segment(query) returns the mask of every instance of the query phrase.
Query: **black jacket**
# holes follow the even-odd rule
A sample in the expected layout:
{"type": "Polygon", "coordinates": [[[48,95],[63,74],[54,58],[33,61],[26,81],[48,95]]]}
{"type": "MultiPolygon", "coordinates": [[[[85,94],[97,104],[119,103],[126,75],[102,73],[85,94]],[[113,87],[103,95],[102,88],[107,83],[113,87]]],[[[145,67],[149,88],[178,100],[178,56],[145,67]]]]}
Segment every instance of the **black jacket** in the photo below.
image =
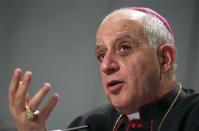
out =
{"type": "MultiPolygon", "coordinates": [[[[194,92],[193,90],[189,90],[183,89],[173,108],[170,111],[166,117],[160,129],[160,131],[199,131],[199,94],[194,92]]],[[[75,130],[78,131],[113,131],[113,127],[120,114],[119,112],[114,109],[111,105],[107,104],[83,115],[76,118],[69,126],[69,128],[74,127],[85,125],[88,125],[89,127],[85,129],[75,130]]],[[[166,112],[176,96],[179,90],[179,88],[175,89],[158,101],[145,106],[140,109],[140,115],[144,126],[140,128],[129,128],[129,131],[158,131],[158,128],[162,119],[165,115],[166,112]]],[[[125,123],[121,124],[118,130],[121,131],[125,130],[126,131],[126,125],[133,124],[128,122],[123,122],[125,123]]],[[[125,115],[121,116],[125,118],[125,115]]]]}

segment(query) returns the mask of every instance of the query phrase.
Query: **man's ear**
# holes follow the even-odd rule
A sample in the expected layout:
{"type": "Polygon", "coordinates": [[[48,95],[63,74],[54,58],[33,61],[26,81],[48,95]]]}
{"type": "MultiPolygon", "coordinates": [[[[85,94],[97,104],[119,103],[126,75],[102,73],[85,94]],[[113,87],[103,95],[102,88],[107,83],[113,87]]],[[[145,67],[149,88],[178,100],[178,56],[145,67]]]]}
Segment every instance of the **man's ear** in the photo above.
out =
{"type": "Polygon", "coordinates": [[[163,44],[161,45],[160,45],[157,51],[158,51],[158,55],[160,64],[161,73],[165,73],[169,71],[173,68],[175,60],[176,52],[175,48],[173,47],[169,44],[163,44]]]}

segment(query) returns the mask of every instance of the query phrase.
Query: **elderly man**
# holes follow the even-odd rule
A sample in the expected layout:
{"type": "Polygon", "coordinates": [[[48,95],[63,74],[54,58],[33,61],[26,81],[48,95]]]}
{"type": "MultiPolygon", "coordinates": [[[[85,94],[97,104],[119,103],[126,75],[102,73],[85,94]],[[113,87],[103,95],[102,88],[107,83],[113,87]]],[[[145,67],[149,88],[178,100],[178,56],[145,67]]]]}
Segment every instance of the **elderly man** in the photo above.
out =
{"type": "MultiPolygon", "coordinates": [[[[103,20],[96,33],[96,55],[99,62],[100,68],[99,70],[105,93],[111,105],[106,105],[78,117],[69,125],[70,129],[68,130],[110,131],[115,131],[199,131],[199,121],[197,115],[199,108],[199,96],[191,90],[182,89],[180,83],[176,82],[175,69],[175,59],[176,53],[173,32],[165,18],[156,12],[148,8],[142,7],[131,7],[129,8],[123,8],[115,11],[110,14],[103,20]]],[[[9,108],[12,115],[16,122],[17,127],[19,131],[43,131],[47,130],[46,124],[46,120],[59,99],[59,94],[54,94],[45,107],[42,108],[40,112],[36,110],[39,104],[51,87],[47,82],[43,87],[32,99],[28,99],[27,90],[31,80],[31,72],[26,72],[22,80],[20,80],[21,74],[20,69],[16,69],[10,84],[9,93],[9,108]]]]}

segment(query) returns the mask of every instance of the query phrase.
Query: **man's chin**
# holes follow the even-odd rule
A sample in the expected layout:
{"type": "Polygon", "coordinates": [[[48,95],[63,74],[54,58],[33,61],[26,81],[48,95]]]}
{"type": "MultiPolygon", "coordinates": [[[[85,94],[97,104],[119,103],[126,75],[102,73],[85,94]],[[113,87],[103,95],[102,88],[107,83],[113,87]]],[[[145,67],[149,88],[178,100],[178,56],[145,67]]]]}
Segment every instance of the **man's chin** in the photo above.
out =
{"type": "Polygon", "coordinates": [[[112,103],[113,107],[119,112],[123,114],[129,114],[134,113],[138,111],[138,109],[135,109],[130,106],[126,105],[128,104],[122,103],[112,103]]]}
{"type": "Polygon", "coordinates": [[[115,103],[113,104],[112,104],[115,109],[119,112],[125,114],[127,113],[127,107],[124,105],[116,103],[115,103]]]}

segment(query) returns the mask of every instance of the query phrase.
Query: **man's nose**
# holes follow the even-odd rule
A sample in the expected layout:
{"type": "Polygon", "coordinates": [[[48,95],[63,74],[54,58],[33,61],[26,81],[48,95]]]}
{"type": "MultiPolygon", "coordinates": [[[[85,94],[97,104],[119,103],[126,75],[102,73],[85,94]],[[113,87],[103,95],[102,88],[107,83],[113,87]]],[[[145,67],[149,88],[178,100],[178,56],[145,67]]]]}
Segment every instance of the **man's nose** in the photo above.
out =
{"type": "Polygon", "coordinates": [[[115,56],[110,55],[106,55],[103,60],[101,64],[101,71],[107,74],[108,75],[110,75],[116,72],[120,69],[119,64],[116,58],[113,57],[115,56]]]}

